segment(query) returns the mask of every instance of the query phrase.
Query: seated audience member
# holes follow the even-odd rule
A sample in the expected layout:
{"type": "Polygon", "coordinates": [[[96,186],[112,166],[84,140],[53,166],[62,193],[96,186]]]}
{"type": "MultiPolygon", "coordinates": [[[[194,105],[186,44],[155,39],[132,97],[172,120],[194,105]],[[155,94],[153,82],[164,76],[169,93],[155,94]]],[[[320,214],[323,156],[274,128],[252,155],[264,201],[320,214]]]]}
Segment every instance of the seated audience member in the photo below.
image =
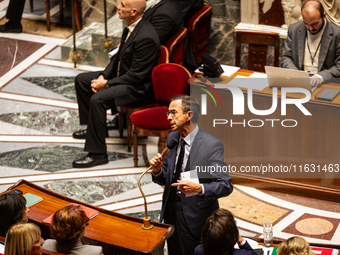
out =
{"type": "Polygon", "coordinates": [[[12,226],[8,231],[6,236],[5,245],[4,255],[42,255],[42,244],[44,243],[44,239],[41,236],[41,231],[39,227],[32,223],[17,223],[12,226]]]}
{"type": "Polygon", "coordinates": [[[106,113],[108,109],[112,109],[116,110],[116,106],[127,104],[150,98],[153,93],[151,75],[153,68],[159,63],[161,44],[160,46],[159,38],[153,26],[143,17],[146,4],[146,0],[121,0],[121,4],[117,6],[120,19],[126,20],[128,26],[123,32],[119,49],[116,55],[112,57],[109,64],[103,71],[84,73],[78,75],[75,79],[75,85],[79,110],[80,125],[87,125],[87,129],[77,131],[73,133],[73,138],[80,139],[86,139],[84,150],[88,152],[88,155],[73,162],[73,167],[80,168],[91,167],[108,163],[107,149],[105,139],[107,135],[106,113]]]}
{"type": "Polygon", "coordinates": [[[281,58],[282,68],[310,71],[310,77],[311,85],[319,86],[322,82],[327,81],[340,77],[340,27],[326,20],[324,9],[321,3],[317,1],[307,1],[302,5],[301,12],[303,21],[295,23],[289,26],[287,38],[285,43],[285,47],[281,58]]]}
{"type": "MultiPolygon", "coordinates": [[[[184,27],[189,28],[190,19],[200,10],[202,9],[204,5],[204,1],[202,0],[178,0],[180,7],[182,11],[182,15],[184,24],[184,27]]],[[[194,73],[197,68],[197,67],[193,50],[190,43],[189,34],[187,34],[186,46],[184,61],[184,67],[186,67],[191,74],[195,74],[194,73]]]]}
{"type": "Polygon", "coordinates": [[[183,20],[181,16],[181,8],[178,2],[173,0],[157,0],[154,5],[149,8],[145,13],[144,18],[152,24],[158,34],[161,45],[166,45],[167,41],[174,35],[181,31],[183,27],[183,20]]]}
{"type": "Polygon", "coordinates": [[[23,222],[23,223],[28,222],[28,216],[29,208],[26,207],[26,200],[22,195],[13,193],[14,192],[10,192],[0,196],[0,236],[5,237],[7,232],[8,231],[10,227],[16,223],[23,222]]]}
{"type": "Polygon", "coordinates": [[[285,241],[281,242],[279,247],[277,251],[277,255],[297,255],[295,254],[302,255],[315,255],[315,254],[311,249],[310,245],[309,244],[304,238],[296,236],[290,238],[285,241]]]}
{"type": "Polygon", "coordinates": [[[188,28],[190,20],[199,10],[203,8],[204,4],[204,1],[202,0],[177,0],[179,3],[182,11],[182,15],[184,20],[184,25],[187,29],[188,28]]]}
{"type": "Polygon", "coordinates": [[[85,232],[85,228],[88,224],[89,219],[86,215],[86,213],[82,210],[80,206],[70,205],[58,210],[53,216],[50,228],[51,237],[55,239],[47,239],[43,246],[44,249],[65,254],[79,255],[83,254],[92,255],[97,255],[103,254],[102,247],[98,246],[88,245],[83,245],[81,241],[80,241],[83,236],[85,232]]]}
{"type": "Polygon", "coordinates": [[[204,227],[202,231],[201,241],[201,245],[197,246],[195,250],[195,255],[256,255],[255,251],[251,247],[240,235],[234,218],[231,212],[226,209],[219,208],[208,218],[204,227]],[[240,249],[234,249],[234,245],[238,243],[240,249]]]}

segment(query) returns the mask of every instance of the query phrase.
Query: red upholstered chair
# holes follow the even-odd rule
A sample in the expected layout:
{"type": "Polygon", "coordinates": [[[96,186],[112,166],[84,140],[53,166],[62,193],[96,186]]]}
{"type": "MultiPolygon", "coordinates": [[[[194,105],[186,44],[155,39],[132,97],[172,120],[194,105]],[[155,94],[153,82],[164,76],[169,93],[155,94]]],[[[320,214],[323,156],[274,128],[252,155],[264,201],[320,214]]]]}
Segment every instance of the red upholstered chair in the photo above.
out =
{"type": "Polygon", "coordinates": [[[160,138],[159,143],[159,149],[160,153],[166,146],[166,137],[171,131],[171,127],[166,115],[171,98],[177,95],[189,94],[190,90],[190,78],[191,76],[188,70],[182,66],[177,64],[170,63],[168,64],[162,64],[155,67],[152,73],[152,78],[155,95],[158,105],[164,105],[134,112],[130,117],[133,127],[133,137],[134,159],[134,166],[138,166],[138,133],[147,136],[157,136],[160,138]]]}
{"type": "Polygon", "coordinates": [[[210,28],[212,13],[212,6],[204,6],[201,10],[196,13],[190,20],[189,27],[188,27],[190,42],[195,58],[196,63],[197,67],[201,62],[201,58],[204,53],[208,51],[208,46],[210,34],[210,28]]]}
{"type": "MultiPolygon", "coordinates": [[[[132,125],[130,120],[130,116],[133,112],[146,108],[151,107],[156,105],[156,99],[153,97],[146,100],[136,102],[120,106],[117,107],[118,112],[119,128],[119,133],[121,138],[123,137],[124,127],[123,128],[124,118],[124,114],[126,115],[127,131],[127,139],[128,151],[131,152],[132,142],[132,125]]],[[[161,46],[161,53],[160,57],[159,64],[168,63],[169,61],[169,53],[168,49],[164,46],[161,46]]]]}
{"type": "Polygon", "coordinates": [[[169,53],[169,62],[172,63],[176,63],[182,65],[183,65],[184,61],[185,46],[186,44],[187,29],[183,26],[182,30],[175,35],[170,38],[166,44],[167,49],[168,47],[169,53]]]}
{"type": "Polygon", "coordinates": [[[161,49],[161,53],[159,61],[159,64],[168,63],[169,63],[169,53],[168,49],[164,46],[162,44],[161,49]]]}

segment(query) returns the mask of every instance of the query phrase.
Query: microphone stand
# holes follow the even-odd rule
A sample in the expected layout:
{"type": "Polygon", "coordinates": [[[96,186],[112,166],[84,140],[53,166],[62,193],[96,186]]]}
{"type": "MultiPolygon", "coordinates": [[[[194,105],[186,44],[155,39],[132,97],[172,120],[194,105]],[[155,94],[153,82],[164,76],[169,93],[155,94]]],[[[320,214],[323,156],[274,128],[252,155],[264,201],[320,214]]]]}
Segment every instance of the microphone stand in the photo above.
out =
{"type": "MultiPolygon", "coordinates": [[[[153,167],[151,166],[141,174],[138,180],[138,186],[142,195],[144,200],[145,216],[143,219],[142,229],[147,230],[152,229],[153,227],[152,223],[151,225],[151,220],[149,216],[148,218],[147,207],[147,203],[146,198],[142,190],[140,182],[142,177],[153,167]]],[[[163,156],[169,152],[172,148],[174,148],[178,141],[176,138],[173,138],[168,144],[166,148],[165,147],[161,154],[163,156]]]]}
{"type": "Polygon", "coordinates": [[[109,39],[108,37],[107,18],[107,0],[104,0],[104,26],[105,24],[104,28],[105,32],[104,39],[104,43],[103,45],[104,49],[111,49],[113,47],[114,43],[113,39],[109,39]]]}
{"type": "Polygon", "coordinates": [[[145,216],[143,219],[143,223],[142,228],[146,230],[152,229],[153,227],[153,225],[151,223],[151,219],[152,218],[148,217],[147,208],[147,203],[146,198],[142,190],[140,182],[141,178],[153,167],[151,165],[148,169],[141,174],[138,180],[138,186],[142,195],[144,200],[145,216]]]}

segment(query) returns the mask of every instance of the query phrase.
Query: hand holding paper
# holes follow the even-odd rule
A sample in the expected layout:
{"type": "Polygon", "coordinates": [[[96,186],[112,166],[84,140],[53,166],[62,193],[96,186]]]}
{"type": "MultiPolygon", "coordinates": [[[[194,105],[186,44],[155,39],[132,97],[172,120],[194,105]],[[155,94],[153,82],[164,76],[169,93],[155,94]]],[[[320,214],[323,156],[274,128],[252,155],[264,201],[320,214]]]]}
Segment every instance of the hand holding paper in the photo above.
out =
{"type": "Polygon", "coordinates": [[[178,180],[177,183],[173,183],[172,186],[178,186],[181,191],[188,196],[189,196],[201,193],[202,192],[202,188],[200,184],[189,181],[183,180],[178,180]]]}

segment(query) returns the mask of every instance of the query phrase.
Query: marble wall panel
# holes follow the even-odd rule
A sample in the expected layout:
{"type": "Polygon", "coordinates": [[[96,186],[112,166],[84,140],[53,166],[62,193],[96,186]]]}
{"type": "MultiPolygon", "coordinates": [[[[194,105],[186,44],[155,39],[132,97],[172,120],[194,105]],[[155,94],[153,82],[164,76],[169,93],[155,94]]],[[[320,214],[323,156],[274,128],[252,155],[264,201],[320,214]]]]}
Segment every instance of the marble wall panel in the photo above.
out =
{"type": "Polygon", "coordinates": [[[223,64],[231,65],[235,65],[235,43],[234,28],[240,21],[240,2],[232,0],[209,0],[208,3],[213,9],[213,14],[211,26],[211,31],[209,45],[209,54],[218,60],[223,64]]]}
{"type": "Polygon", "coordinates": [[[0,54],[1,58],[0,65],[0,76],[4,75],[4,74],[24,60],[30,55],[32,54],[43,46],[43,44],[33,42],[4,38],[0,38],[0,43],[4,47],[0,47],[0,54]]]}
{"type": "MultiPolygon", "coordinates": [[[[22,149],[0,153],[0,166],[7,167],[18,168],[42,171],[49,172],[56,172],[72,168],[72,163],[75,158],[80,158],[84,156],[84,152],[82,148],[72,146],[51,144],[46,145],[33,147],[32,148],[22,149]]],[[[133,155],[125,153],[115,152],[108,152],[109,161],[114,161],[133,157],[133,155]]],[[[58,193],[62,193],[57,191],[56,191],[58,193]]]]}
{"type": "Polygon", "coordinates": [[[53,111],[42,111],[24,112],[20,112],[0,114],[0,121],[27,128],[40,131],[52,135],[67,135],[71,134],[75,130],[80,129],[78,115],[78,111],[74,110],[57,110],[53,111]]]}
{"type": "Polygon", "coordinates": [[[138,187],[137,182],[133,181],[113,180],[110,181],[106,180],[100,180],[94,181],[90,180],[88,181],[57,181],[46,184],[43,187],[65,196],[87,203],[91,204],[108,198],[122,193],[138,187]]]}
{"type": "MultiPolygon", "coordinates": [[[[83,28],[93,22],[99,22],[104,23],[104,1],[88,0],[82,0],[81,3],[82,20],[83,28]]],[[[112,1],[107,1],[107,16],[108,20],[110,18],[116,13],[117,9],[116,7],[120,4],[120,0],[110,0],[112,1]]]]}

